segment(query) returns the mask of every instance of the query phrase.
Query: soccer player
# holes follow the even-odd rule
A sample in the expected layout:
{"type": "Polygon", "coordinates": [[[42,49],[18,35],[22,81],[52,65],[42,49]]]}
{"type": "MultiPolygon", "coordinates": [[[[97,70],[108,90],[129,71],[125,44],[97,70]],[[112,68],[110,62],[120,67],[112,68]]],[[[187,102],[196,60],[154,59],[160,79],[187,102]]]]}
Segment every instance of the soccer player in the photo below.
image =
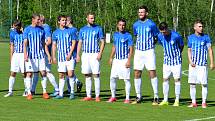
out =
{"type": "Polygon", "coordinates": [[[141,77],[142,71],[144,68],[145,66],[148,71],[149,71],[149,75],[151,80],[152,87],[154,92],[154,100],[152,104],[153,105],[158,105],[158,79],[156,75],[156,64],[155,49],[154,51],[155,45],[155,41],[157,34],[158,36],[159,31],[156,25],[152,20],[147,18],[148,16],[148,8],[145,6],[140,6],[138,10],[139,20],[138,20],[133,24],[133,28],[134,34],[136,37],[136,48],[134,56],[134,79],[135,89],[137,96],[136,101],[131,104],[141,103],[142,99],[141,89],[142,83],[141,77]]]}
{"type": "MultiPolygon", "coordinates": [[[[54,76],[51,72],[51,62],[48,61],[51,60],[51,51],[52,47],[51,42],[51,29],[49,25],[45,23],[45,17],[42,15],[40,15],[40,26],[44,29],[45,35],[45,43],[46,41],[45,49],[49,49],[48,50],[49,53],[45,55],[45,59],[46,65],[47,76],[51,84],[53,85],[54,89],[54,93],[49,96],[57,96],[59,92],[59,89],[54,76]]],[[[36,86],[38,81],[38,73],[34,73],[33,78],[33,82],[31,92],[34,92],[35,93],[36,86]]]]}
{"type": "MultiPolygon", "coordinates": [[[[32,24],[25,28],[24,31],[24,55],[26,70],[26,85],[28,92],[27,99],[30,100],[32,99],[31,88],[32,76],[34,72],[38,72],[40,71],[42,78],[41,85],[42,83],[43,93],[43,98],[45,99],[49,99],[49,96],[46,90],[46,85],[47,79],[46,75],[45,56],[45,34],[43,28],[42,29],[39,25],[40,21],[40,17],[39,14],[33,14],[32,17],[32,24]]],[[[47,54],[47,51],[46,52],[47,54]]]]}
{"type": "Polygon", "coordinates": [[[179,106],[179,100],[181,85],[180,81],[181,79],[181,71],[182,57],[182,53],[184,46],[183,38],[182,38],[180,34],[174,31],[169,30],[166,22],[162,22],[161,24],[160,22],[159,28],[160,32],[158,36],[158,43],[162,45],[163,47],[164,54],[163,71],[163,90],[164,100],[158,105],[169,105],[168,100],[169,86],[169,82],[171,74],[172,74],[175,81],[175,95],[176,97],[173,106],[179,106]]]}
{"type": "Polygon", "coordinates": [[[188,82],[190,85],[190,97],[191,95],[192,103],[187,107],[197,107],[196,98],[196,84],[201,84],[202,86],[202,108],[206,108],[207,106],[206,102],[208,91],[208,82],[207,77],[208,79],[207,59],[207,55],[209,54],[210,62],[210,69],[213,70],[214,68],[214,59],[212,46],[210,37],[206,34],[204,34],[203,29],[203,22],[200,20],[196,20],[194,24],[194,29],[195,33],[189,36],[188,37],[188,53],[189,67],[189,71],[188,82]]]}
{"type": "MultiPolygon", "coordinates": [[[[77,27],[76,29],[73,25],[73,21],[71,17],[69,16],[67,16],[67,24],[66,22],[67,25],[74,35],[76,39],[76,41],[77,41],[78,41],[78,32],[77,27]]],[[[75,83],[77,84],[77,92],[80,92],[82,88],[83,85],[81,81],[77,79],[79,78],[76,77],[76,75],[74,75],[75,79],[75,83]]],[[[73,52],[74,53],[74,57],[76,57],[77,49],[78,42],[75,43],[77,44],[76,45],[75,48],[73,52]]],[[[71,88],[69,84],[69,79],[67,79],[68,92],[70,93],[70,88],[71,88]]]]}
{"type": "Polygon", "coordinates": [[[10,31],[10,56],[11,68],[11,72],[9,80],[9,89],[8,93],[3,97],[8,97],[13,95],[13,86],[15,81],[16,75],[17,72],[21,72],[23,76],[24,80],[24,85],[25,83],[25,76],[26,76],[24,72],[24,59],[23,46],[24,40],[23,36],[22,25],[21,21],[17,20],[16,19],[13,23],[13,30],[10,31]]]}
{"type": "Polygon", "coordinates": [[[59,81],[59,95],[54,98],[58,99],[62,99],[63,98],[63,94],[65,82],[65,76],[68,75],[71,88],[71,93],[69,98],[71,99],[71,100],[75,98],[74,93],[74,86],[75,80],[74,76],[75,60],[74,53],[73,53],[75,46],[76,42],[74,34],[72,34],[72,33],[68,27],[66,27],[66,16],[62,15],[58,17],[58,20],[59,28],[54,31],[52,37],[53,41],[52,48],[52,54],[53,62],[55,63],[57,62],[56,57],[56,50],[57,48],[58,56],[58,63],[59,81]]]}
{"type": "Polygon", "coordinates": [[[92,100],[91,90],[92,88],[92,77],[94,77],[95,90],[96,102],[100,102],[100,96],[99,98],[100,92],[100,63],[102,56],[103,51],[105,46],[104,36],[102,30],[102,28],[94,23],[95,21],[95,15],[92,13],[88,13],[87,16],[86,21],[87,19],[87,25],[81,28],[79,34],[79,39],[77,53],[77,62],[81,61],[80,60],[80,52],[82,48],[82,62],[81,69],[82,67],[82,72],[85,76],[86,88],[86,93],[87,97],[83,98],[83,101],[88,101],[92,100]],[[99,41],[100,43],[100,48],[99,45],[99,41]]]}
{"type": "Polygon", "coordinates": [[[118,27],[118,32],[115,32],[113,36],[113,44],[111,54],[109,60],[109,64],[112,65],[110,80],[111,98],[106,102],[114,102],[117,100],[116,97],[116,84],[117,78],[122,79],[124,79],[125,85],[126,98],[124,101],[124,103],[130,103],[129,97],[130,95],[130,90],[131,86],[130,81],[130,68],[131,64],[130,64],[133,51],[133,42],[132,37],[130,33],[126,31],[126,20],[122,18],[118,20],[117,29],[118,27]],[[113,58],[114,56],[114,60],[113,58]]]}

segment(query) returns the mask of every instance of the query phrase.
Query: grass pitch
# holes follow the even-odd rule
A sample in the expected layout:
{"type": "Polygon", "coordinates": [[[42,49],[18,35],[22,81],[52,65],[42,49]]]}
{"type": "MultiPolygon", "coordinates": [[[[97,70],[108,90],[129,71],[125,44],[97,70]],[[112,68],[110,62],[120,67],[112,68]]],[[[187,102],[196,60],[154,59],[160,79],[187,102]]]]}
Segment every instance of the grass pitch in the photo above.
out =
{"type": "MultiPolygon", "coordinates": [[[[29,120],[34,121],[66,121],[70,120],[79,121],[126,121],[141,121],[145,120],[147,121],[151,120],[158,121],[156,120],[165,121],[179,121],[183,120],[200,119],[202,118],[213,117],[209,120],[215,120],[215,93],[215,78],[214,71],[209,71],[208,107],[207,109],[202,109],[201,106],[197,108],[187,108],[187,106],[190,102],[189,91],[189,86],[187,82],[187,76],[183,75],[182,79],[180,107],[173,107],[172,105],[174,101],[174,82],[171,78],[170,85],[170,91],[169,96],[170,100],[170,106],[152,106],[151,103],[153,96],[151,84],[148,75],[147,71],[143,70],[142,81],[142,92],[144,99],[142,104],[133,105],[129,104],[124,104],[123,101],[125,97],[124,82],[123,80],[117,80],[117,97],[118,99],[116,103],[105,103],[110,96],[109,80],[111,67],[108,65],[108,61],[111,49],[111,44],[106,45],[101,64],[101,94],[102,102],[97,103],[93,101],[89,102],[82,102],[79,100],[85,96],[85,84],[81,92],[77,94],[77,98],[74,100],[69,100],[67,96],[64,99],[60,100],[53,99],[45,100],[41,98],[42,88],[41,90],[41,85],[39,82],[36,91],[37,94],[31,102],[27,100],[21,96],[24,90],[23,81],[20,74],[17,75],[16,81],[14,87],[14,96],[6,98],[2,97],[8,92],[8,80],[10,72],[9,51],[9,43],[0,43],[0,120],[2,121],[6,120],[17,121],[25,121],[29,120]]],[[[159,80],[159,95],[161,99],[163,97],[162,90],[162,74],[163,52],[161,47],[157,45],[156,47],[157,69],[157,73],[159,80]]],[[[187,47],[185,47],[183,54],[183,70],[188,70],[187,53],[187,47]]],[[[76,67],[76,74],[79,79],[84,83],[84,77],[81,73],[80,68],[80,63],[78,63],[76,67]]],[[[133,71],[132,69],[131,82],[132,85],[131,90],[131,99],[134,100],[136,96],[135,97],[135,92],[133,80],[133,71]]],[[[201,89],[199,85],[197,88],[197,100],[199,104],[201,104],[201,89]]],[[[52,69],[55,76],[58,82],[58,74],[55,64],[52,69]]],[[[50,93],[53,91],[53,88],[49,82],[48,83],[47,88],[50,93]]],[[[66,91],[66,84],[65,89],[66,91]]]]}

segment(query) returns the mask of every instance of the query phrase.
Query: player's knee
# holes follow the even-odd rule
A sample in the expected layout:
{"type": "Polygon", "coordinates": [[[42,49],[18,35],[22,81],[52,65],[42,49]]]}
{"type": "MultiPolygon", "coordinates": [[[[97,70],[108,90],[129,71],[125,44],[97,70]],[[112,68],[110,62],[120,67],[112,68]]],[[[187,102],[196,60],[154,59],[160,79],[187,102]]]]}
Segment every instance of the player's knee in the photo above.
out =
{"type": "Polygon", "coordinates": [[[191,88],[195,88],[196,86],[196,84],[192,83],[190,85],[191,88]]]}
{"type": "Polygon", "coordinates": [[[134,75],[136,79],[139,78],[141,78],[141,71],[137,70],[135,70],[134,75]]]}
{"type": "Polygon", "coordinates": [[[209,85],[205,84],[202,84],[202,87],[207,87],[209,85]]]}
{"type": "Polygon", "coordinates": [[[175,82],[180,82],[180,78],[176,79],[175,80],[174,78],[175,82]]]}
{"type": "Polygon", "coordinates": [[[99,78],[101,76],[98,74],[93,74],[94,79],[95,78],[99,78]]]}
{"type": "Polygon", "coordinates": [[[91,77],[92,77],[92,74],[85,74],[85,76],[86,78],[91,77]]]}
{"type": "Polygon", "coordinates": [[[63,73],[59,73],[59,77],[60,79],[64,79],[65,78],[65,74],[63,73]]]}
{"type": "Polygon", "coordinates": [[[169,80],[169,78],[165,78],[164,77],[163,82],[168,82],[169,80]]]}
{"type": "Polygon", "coordinates": [[[155,78],[156,76],[156,71],[154,70],[150,70],[149,72],[150,78],[155,78]]]}
{"type": "Polygon", "coordinates": [[[11,72],[11,76],[14,77],[16,76],[16,72],[11,72]]]}

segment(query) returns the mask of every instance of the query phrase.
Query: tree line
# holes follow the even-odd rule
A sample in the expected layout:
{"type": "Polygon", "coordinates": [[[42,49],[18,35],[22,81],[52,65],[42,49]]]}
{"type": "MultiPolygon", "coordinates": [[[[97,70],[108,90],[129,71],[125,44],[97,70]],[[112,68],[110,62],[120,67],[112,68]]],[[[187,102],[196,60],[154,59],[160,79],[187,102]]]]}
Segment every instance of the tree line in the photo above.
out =
{"type": "Polygon", "coordinates": [[[112,33],[116,30],[116,26],[117,18],[124,17],[127,21],[127,27],[128,31],[132,32],[132,26],[134,22],[138,19],[137,12],[139,6],[144,5],[148,6],[149,10],[149,17],[158,24],[163,21],[167,22],[171,28],[179,32],[184,38],[188,35],[193,33],[193,22],[197,19],[202,19],[204,23],[205,29],[205,33],[209,34],[214,41],[215,37],[215,30],[214,32],[215,24],[214,0],[0,0],[0,37],[8,37],[10,28],[13,20],[18,19],[22,21],[25,26],[31,24],[31,17],[32,13],[41,13],[46,17],[46,21],[54,30],[57,26],[56,21],[57,16],[62,14],[72,16],[75,25],[78,29],[86,24],[86,14],[89,12],[94,12],[96,15],[96,22],[103,27],[105,33],[112,33]]]}

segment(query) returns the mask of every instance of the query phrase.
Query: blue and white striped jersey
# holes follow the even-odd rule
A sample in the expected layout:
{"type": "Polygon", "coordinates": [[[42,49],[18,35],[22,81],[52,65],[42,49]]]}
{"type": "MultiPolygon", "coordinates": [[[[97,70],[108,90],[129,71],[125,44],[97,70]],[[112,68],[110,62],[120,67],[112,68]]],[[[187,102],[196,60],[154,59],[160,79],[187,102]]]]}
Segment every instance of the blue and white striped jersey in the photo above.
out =
{"type": "MultiPolygon", "coordinates": [[[[45,34],[45,43],[47,40],[47,38],[52,36],[51,33],[51,27],[47,24],[43,24],[42,26],[44,30],[45,34]]],[[[51,43],[48,47],[49,53],[51,54],[52,45],[51,43]]]]}
{"type": "Polygon", "coordinates": [[[136,37],[136,49],[139,50],[143,51],[147,50],[152,49],[155,47],[154,44],[154,37],[158,35],[159,31],[155,23],[150,19],[146,19],[145,21],[141,21],[141,20],[136,21],[133,25],[133,30],[134,34],[136,37]]]}
{"type": "Polygon", "coordinates": [[[207,65],[207,61],[208,49],[211,45],[211,40],[209,36],[205,34],[200,35],[202,36],[198,36],[195,34],[191,34],[193,35],[188,36],[188,48],[191,48],[192,52],[191,57],[193,63],[200,66],[205,66],[207,65]]]}
{"type": "Polygon", "coordinates": [[[40,59],[44,58],[45,52],[44,54],[44,50],[45,34],[43,28],[39,26],[36,26],[34,27],[30,25],[31,26],[26,27],[24,30],[24,39],[27,39],[28,43],[28,55],[29,59],[40,59]]]}
{"type": "MultiPolygon", "coordinates": [[[[69,53],[71,49],[72,43],[72,41],[75,41],[75,38],[70,29],[66,27],[67,28],[61,29],[59,28],[54,31],[52,37],[53,43],[56,43],[57,45],[58,58],[58,62],[62,62],[66,61],[66,58],[69,53]]],[[[75,58],[74,54],[73,53],[71,58],[75,58]]]]}
{"type": "Polygon", "coordinates": [[[24,40],[23,33],[21,33],[23,32],[19,33],[15,30],[11,30],[10,33],[10,43],[13,43],[14,45],[14,53],[23,53],[23,48],[24,40]]]}
{"type": "Polygon", "coordinates": [[[79,36],[79,41],[82,41],[82,51],[85,53],[98,53],[100,50],[99,45],[99,41],[104,38],[103,32],[101,27],[97,25],[89,26],[87,25],[85,26],[80,29],[79,36]]]}
{"type": "Polygon", "coordinates": [[[184,46],[184,44],[182,36],[178,33],[174,31],[171,31],[169,35],[166,36],[161,33],[159,33],[158,38],[158,43],[162,45],[163,46],[164,54],[164,64],[172,66],[178,65],[182,63],[182,57],[180,47],[183,46],[184,46]]]}
{"type": "Polygon", "coordinates": [[[113,44],[115,47],[115,58],[118,59],[127,59],[130,51],[129,48],[131,46],[133,46],[133,42],[131,34],[128,32],[123,33],[119,32],[115,32],[113,35],[113,44]]]}
{"type": "Polygon", "coordinates": [[[76,58],[77,53],[78,39],[78,29],[74,27],[70,27],[69,29],[71,30],[72,34],[73,35],[75,40],[77,41],[73,52],[74,57],[76,58]]]}

